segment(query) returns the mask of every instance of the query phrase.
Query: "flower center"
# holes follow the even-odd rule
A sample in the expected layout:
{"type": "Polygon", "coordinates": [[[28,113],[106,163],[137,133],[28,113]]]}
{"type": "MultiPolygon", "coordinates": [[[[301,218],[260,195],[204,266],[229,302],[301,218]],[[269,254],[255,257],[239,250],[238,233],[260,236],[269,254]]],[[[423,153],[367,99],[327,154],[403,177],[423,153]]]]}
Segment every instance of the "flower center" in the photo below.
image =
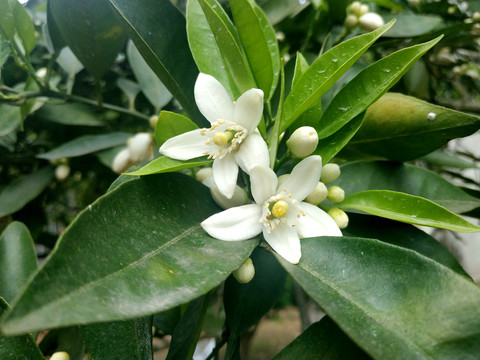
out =
{"type": "Polygon", "coordinates": [[[220,146],[224,146],[225,145],[230,144],[236,133],[237,132],[230,130],[226,130],[228,131],[222,132],[220,131],[215,133],[213,137],[213,141],[216,145],[220,146]]]}
{"type": "Polygon", "coordinates": [[[247,137],[247,130],[242,126],[232,122],[227,122],[222,119],[218,119],[209,129],[205,128],[200,132],[201,135],[207,137],[205,145],[209,146],[203,154],[208,155],[208,159],[215,159],[218,157],[221,159],[233,151],[237,151],[239,146],[247,137]],[[213,145],[216,146],[209,147],[213,145]]]}
{"type": "Polygon", "coordinates": [[[284,217],[288,212],[289,208],[289,204],[285,201],[284,200],[280,200],[271,205],[271,212],[274,217],[278,219],[284,217]]]}
{"type": "Polygon", "coordinates": [[[271,233],[276,228],[284,224],[283,226],[287,226],[296,227],[299,218],[306,215],[306,212],[300,208],[298,201],[292,198],[292,195],[283,190],[278,194],[273,196],[264,203],[262,215],[259,221],[266,229],[267,233],[271,233]]]}

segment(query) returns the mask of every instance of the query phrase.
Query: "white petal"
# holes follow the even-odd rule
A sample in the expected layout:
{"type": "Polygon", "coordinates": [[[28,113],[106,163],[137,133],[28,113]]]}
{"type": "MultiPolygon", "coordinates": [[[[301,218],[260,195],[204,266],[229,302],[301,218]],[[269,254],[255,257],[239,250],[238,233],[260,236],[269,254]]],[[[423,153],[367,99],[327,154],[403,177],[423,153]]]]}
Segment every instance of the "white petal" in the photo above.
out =
{"type": "Polygon", "coordinates": [[[273,249],[286,260],[293,264],[297,264],[301,257],[301,250],[300,241],[296,229],[282,223],[280,226],[276,228],[270,233],[263,231],[264,238],[273,249]]]}
{"type": "Polygon", "coordinates": [[[234,105],[232,100],[225,89],[220,82],[210,75],[200,73],[196,81],[194,89],[194,94],[196,103],[200,111],[211,124],[219,119],[231,121],[233,119],[234,105]]]}
{"type": "Polygon", "coordinates": [[[131,159],[135,164],[146,159],[151,155],[152,149],[151,151],[153,139],[150,133],[138,133],[128,141],[128,145],[131,155],[131,159]]]}
{"type": "Polygon", "coordinates": [[[315,155],[314,156],[310,156],[304,159],[295,166],[290,175],[281,185],[280,190],[286,189],[287,193],[292,194],[293,198],[300,202],[304,199],[312,192],[319,181],[322,165],[321,156],[315,155]]]}
{"type": "Polygon", "coordinates": [[[204,151],[208,151],[209,147],[205,143],[207,139],[206,137],[200,134],[203,129],[196,129],[191,131],[174,137],[169,139],[160,147],[159,152],[163,155],[167,156],[173,159],[182,160],[186,160],[206,155],[204,151]]]}
{"type": "Polygon", "coordinates": [[[249,135],[240,146],[239,150],[235,153],[235,157],[236,161],[243,171],[249,174],[250,168],[256,165],[264,166],[269,168],[269,155],[268,148],[266,143],[260,134],[254,132],[249,135]]]}
{"type": "Polygon", "coordinates": [[[251,188],[252,195],[256,203],[261,205],[272,196],[275,195],[275,191],[277,187],[278,179],[276,175],[273,170],[268,167],[258,165],[251,168],[250,174],[251,188]]]}
{"type": "Polygon", "coordinates": [[[251,204],[238,207],[231,208],[211,216],[202,222],[201,225],[206,232],[213,237],[221,240],[230,241],[246,240],[252,238],[261,233],[262,229],[262,225],[259,221],[261,214],[261,207],[256,204],[251,204]]]}
{"type": "Polygon", "coordinates": [[[341,231],[335,222],[327,213],[316,206],[301,201],[300,206],[307,214],[299,218],[298,223],[296,227],[300,238],[323,236],[343,236],[341,231]]]}
{"type": "Polygon", "coordinates": [[[238,167],[232,154],[228,154],[222,159],[218,158],[214,160],[212,167],[214,180],[220,192],[225,196],[230,199],[234,195],[235,188],[237,181],[238,171],[238,167]]]}
{"type": "Polygon", "coordinates": [[[236,123],[241,125],[246,128],[249,132],[253,132],[258,125],[262,117],[263,109],[263,103],[264,95],[262,90],[253,88],[248,90],[239,97],[235,103],[234,108],[234,114],[233,121],[236,123]]]}

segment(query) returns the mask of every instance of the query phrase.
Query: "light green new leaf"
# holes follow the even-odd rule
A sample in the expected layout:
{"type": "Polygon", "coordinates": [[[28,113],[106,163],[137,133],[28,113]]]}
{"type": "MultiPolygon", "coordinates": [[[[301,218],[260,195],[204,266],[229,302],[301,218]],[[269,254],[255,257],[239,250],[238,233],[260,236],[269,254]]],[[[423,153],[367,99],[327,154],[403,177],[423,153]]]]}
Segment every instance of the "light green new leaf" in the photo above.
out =
{"type": "Polygon", "coordinates": [[[320,56],[305,72],[295,83],[287,97],[284,104],[284,113],[281,131],[286,130],[301,114],[318,101],[322,96],[353,64],[374,42],[394,24],[394,21],[391,22],[372,32],[353,38],[341,43],[320,56]]]}
{"type": "Polygon", "coordinates": [[[54,175],[54,170],[50,167],[46,167],[28,174],[20,176],[11,183],[7,185],[0,190],[0,217],[12,214],[21,209],[28,203],[39,195],[50,183],[54,175]]]}
{"type": "Polygon", "coordinates": [[[211,198],[209,189],[190,177],[177,173],[170,173],[143,177],[125,182],[99,199],[80,214],[63,234],[51,255],[17,300],[12,310],[3,320],[0,330],[7,334],[17,334],[46,328],[59,327],[83,323],[115,321],[139,317],[160,312],[190,301],[218,286],[230,273],[241,265],[259,242],[255,240],[224,242],[210,237],[200,226],[200,222],[219,210],[211,198]]]}
{"type": "Polygon", "coordinates": [[[125,145],[131,134],[116,132],[111,133],[96,135],[89,135],[81,136],[59,146],[48,152],[36,156],[39,158],[50,160],[80,156],[120,145],[125,145]]]}
{"type": "Polygon", "coordinates": [[[83,104],[73,103],[69,103],[53,105],[47,103],[40,108],[37,113],[40,117],[49,121],[65,125],[78,126],[104,126],[105,124],[91,108],[83,104]]]}
{"type": "Polygon", "coordinates": [[[351,209],[363,211],[370,214],[407,223],[432,227],[447,229],[454,231],[467,232],[473,232],[480,231],[480,227],[470,223],[459,216],[449,211],[443,207],[427,199],[399,192],[384,190],[366,190],[345,196],[345,200],[335,205],[342,209],[351,209]]]}
{"type": "Polygon", "coordinates": [[[299,264],[294,265],[277,256],[282,265],[345,333],[358,345],[375,359],[428,359],[433,360],[468,359],[475,360],[480,352],[480,288],[475,283],[445,267],[413,251],[370,239],[342,237],[325,237],[302,240],[302,257],[299,264]]]}
{"type": "Polygon", "coordinates": [[[382,161],[367,162],[361,161],[347,163],[341,167],[341,176],[334,184],[339,186],[345,190],[346,194],[350,194],[367,190],[388,190],[400,192],[422,197],[430,200],[448,209],[453,212],[460,213],[470,211],[480,206],[480,200],[468,194],[452,184],[437,174],[424,168],[419,167],[409,164],[405,164],[382,161]]]}
{"type": "Polygon", "coordinates": [[[299,52],[297,52],[295,62],[294,74],[292,79],[292,83],[291,85],[292,87],[296,86],[297,82],[309,68],[309,65],[307,61],[303,55],[299,52]]]}
{"type": "Polygon", "coordinates": [[[0,112],[1,116],[0,121],[0,136],[4,136],[7,135],[18,128],[20,126],[22,119],[21,115],[21,111],[19,107],[6,104],[0,104],[0,112]]]}
{"type": "Polygon", "coordinates": [[[400,50],[376,62],[363,70],[351,81],[340,90],[328,106],[319,122],[320,131],[319,136],[321,139],[329,136],[342,127],[356,116],[367,109],[370,105],[380,98],[384,93],[398,81],[401,77],[414,63],[419,58],[440,40],[441,36],[428,42],[400,50]]]}
{"type": "Polygon", "coordinates": [[[37,258],[33,240],[28,229],[23,223],[17,222],[11,222],[3,232],[0,237],[0,296],[4,298],[10,304],[15,297],[26,283],[31,274],[37,269],[37,258]]]}
{"type": "Polygon", "coordinates": [[[132,172],[124,173],[127,175],[135,176],[152,175],[150,174],[164,173],[178,171],[184,169],[192,168],[204,165],[210,164],[213,160],[208,160],[201,158],[184,161],[177,160],[162,156],[152,161],[140,169],[132,172]]]}
{"type": "Polygon", "coordinates": [[[0,4],[0,34],[2,31],[7,40],[14,41],[15,34],[18,35],[26,52],[28,53],[32,51],[35,45],[35,34],[34,25],[28,13],[23,6],[18,0],[3,0],[0,4]]]}
{"type": "Polygon", "coordinates": [[[162,111],[159,116],[155,128],[155,138],[156,142],[159,147],[167,140],[173,137],[198,128],[199,127],[188,118],[180,114],[167,111],[162,111]]]}
{"type": "Polygon", "coordinates": [[[275,32],[261,8],[252,0],[229,0],[234,21],[249,64],[258,88],[263,89],[266,100],[270,99],[274,92],[277,85],[280,71],[280,56],[275,32]]]}

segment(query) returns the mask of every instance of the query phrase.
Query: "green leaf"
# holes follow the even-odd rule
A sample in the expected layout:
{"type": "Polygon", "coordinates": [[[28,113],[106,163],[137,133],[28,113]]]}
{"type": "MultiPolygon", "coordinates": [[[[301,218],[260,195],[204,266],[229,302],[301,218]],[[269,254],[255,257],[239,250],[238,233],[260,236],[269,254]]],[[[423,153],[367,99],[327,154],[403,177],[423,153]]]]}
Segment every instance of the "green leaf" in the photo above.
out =
{"type": "Polygon", "coordinates": [[[165,86],[155,74],[145,61],[140,53],[137,49],[132,41],[129,41],[127,47],[127,55],[129,63],[136,78],[141,87],[143,93],[154,107],[157,112],[172,100],[172,96],[165,86]]]}
{"type": "Polygon", "coordinates": [[[274,92],[277,85],[280,71],[280,56],[275,32],[261,8],[252,0],[229,0],[234,21],[249,64],[253,74],[257,87],[263,90],[265,95],[266,100],[270,99],[274,92]]]}
{"type": "Polygon", "coordinates": [[[449,150],[436,150],[422,157],[419,159],[433,165],[445,167],[450,167],[460,169],[468,169],[479,168],[473,160],[469,160],[462,157],[449,150]]]}
{"type": "MultiPolygon", "coordinates": [[[[366,113],[363,125],[351,141],[346,149],[350,152],[401,161],[411,160],[427,154],[439,148],[452,139],[469,135],[480,129],[480,117],[456,111],[428,103],[424,101],[398,93],[387,93],[369,107],[366,113]]],[[[345,93],[340,96],[352,96],[345,93]]],[[[330,112],[330,116],[335,116],[330,112]]]]}
{"type": "Polygon", "coordinates": [[[153,325],[157,331],[161,331],[164,334],[169,335],[173,334],[174,329],[180,320],[182,313],[181,305],[154,315],[153,318],[153,325]]]}
{"type": "Polygon", "coordinates": [[[0,5],[0,28],[7,40],[14,41],[15,34],[18,35],[26,52],[28,53],[32,51],[35,45],[35,36],[34,25],[29,15],[21,3],[16,0],[3,0],[0,5]]]}
{"type": "Polygon", "coordinates": [[[230,276],[225,283],[224,292],[224,304],[226,316],[226,320],[230,332],[230,336],[237,337],[257,323],[261,318],[275,303],[283,292],[286,277],[286,273],[276,260],[274,256],[270,253],[258,247],[251,256],[255,269],[255,276],[249,283],[243,284],[239,283],[233,276],[230,276]]]}
{"type": "MultiPolygon", "coordinates": [[[[26,335],[11,337],[0,334],[0,359],[17,360],[45,360],[42,354],[31,335],[26,335]]],[[[8,305],[3,298],[0,297],[0,315],[4,315],[2,314],[9,309],[8,305]]]]}
{"type": "Polygon", "coordinates": [[[39,116],[49,121],[61,124],[73,126],[104,126],[105,124],[91,108],[85,105],[76,103],[67,103],[65,104],[59,104],[55,105],[51,104],[44,104],[38,112],[39,116]]]}
{"type": "Polygon", "coordinates": [[[15,19],[13,9],[9,0],[5,0],[0,2],[0,29],[7,40],[12,40],[15,33],[15,19]]]}
{"type": "Polygon", "coordinates": [[[126,33],[115,17],[114,14],[106,1],[90,0],[85,0],[80,2],[75,0],[50,0],[50,10],[56,24],[64,40],[88,71],[96,77],[100,78],[107,72],[114,61],[119,51],[124,47],[126,39],[126,33]]]}
{"type": "Polygon", "coordinates": [[[0,104],[0,112],[1,116],[0,121],[0,136],[4,136],[9,134],[15,130],[20,126],[22,120],[21,116],[21,112],[19,107],[6,104],[0,104]]]}
{"type": "Polygon", "coordinates": [[[118,15],[122,20],[129,33],[131,39],[146,62],[174,97],[179,101],[183,108],[198,125],[207,124],[196,106],[193,95],[194,84],[198,73],[187,43],[185,19],[175,6],[169,1],[162,1],[138,0],[134,2],[127,0],[109,0],[118,15]]]}
{"type": "Polygon", "coordinates": [[[50,184],[54,174],[52,167],[45,167],[30,174],[21,176],[17,178],[11,183],[7,185],[0,190],[0,217],[12,214],[21,209],[28,203],[35,198],[50,184]]]}
{"type": "Polygon", "coordinates": [[[348,40],[341,43],[320,56],[305,72],[301,78],[296,81],[285,101],[284,106],[284,116],[281,131],[285,130],[304,112],[315,103],[319,101],[321,97],[353,64],[374,42],[394,24],[393,21],[374,31],[348,40]]]}
{"type": "Polygon", "coordinates": [[[390,190],[409,194],[422,197],[430,200],[448,209],[453,212],[460,213],[469,211],[480,206],[480,200],[466,193],[437,174],[424,168],[419,167],[409,164],[394,163],[383,161],[377,161],[369,162],[359,161],[345,164],[341,168],[341,176],[334,184],[340,186],[348,194],[354,193],[367,190],[390,190]]]}
{"type": "Polygon", "coordinates": [[[4,298],[10,304],[26,283],[31,274],[37,269],[37,258],[33,240],[28,229],[23,223],[15,221],[9,224],[0,236],[0,296],[4,298]]]}
{"type": "Polygon", "coordinates": [[[442,36],[428,42],[400,50],[380,60],[369,66],[362,71],[351,81],[337,93],[325,111],[319,123],[320,129],[319,136],[321,139],[329,136],[342,127],[356,116],[381,97],[389,88],[393,86],[412,65],[420,57],[438,42],[442,36]]]}
{"type": "Polygon", "coordinates": [[[120,145],[125,145],[131,134],[116,132],[111,133],[96,135],[87,135],[76,138],[48,152],[36,156],[39,158],[50,160],[60,159],[66,157],[72,157],[81,156],[101,150],[120,145]]]}
{"type": "Polygon", "coordinates": [[[307,6],[308,6],[308,2],[302,3],[298,0],[265,0],[261,1],[261,5],[270,21],[272,24],[276,24],[285,18],[291,16],[295,15],[302,10],[307,6]]]}
{"type": "MultiPolygon", "coordinates": [[[[9,57],[11,53],[11,49],[8,45],[8,40],[0,31],[0,67],[1,69],[9,57]]],[[[1,73],[0,75],[0,80],[1,78],[1,73]]]]}
{"type": "Polygon", "coordinates": [[[70,357],[70,360],[84,360],[85,350],[85,346],[78,327],[76,325],[71,327],[66,327],[59,329],[53,329],[47,332],[45,336],[42,339],[39,345],[40,349],[45,355],[50,354],[56,351],[63,351],[68,353],[70,357]]]}
{"type": "Polygon", "coordinates": [[[296,55],[294,73],[292,81],[292,86],[296,86],[297,82],[309,68],[309,65],[307,61],[303,55],[299,52],[298,51],[296,55]]]}
{"type": "Polygon", "coordinates": [[[299,336],[276,356],[273,360],[288,360],[292,359],[313,360],[323,359],[336,360],[352,359],[359,360],[367,360],[371,358],[366,354],[350,339],[345,335],[342,331],[329,317],[325,316],[320,321],[313,324],[309,327],[299,336]]]}
{"type": "Polygon", "coordinates": [[[204,165],[209,164],[213,161],[200,158],[185,161],[177,160],[162,156],[152,161],[140,169],[135,171],[126,173],[126,175],[136,176],[151,175],[151,174],[164,173],[172,172],[204,165]]]}
{"type": "Polygon", "coordinates": [[[200,222],[218,210],[210,195],[209,189],[193,179],[182,174],[172,173],[145,177],[125,182],[99,199],[80,214],[63,234],[51,255],[17,301],[14,308],[4,319],[1,330],[7,334],[15,334],[42,329],[82,323],[114,321],[144,316],[166,310],[196,298],[217,286],[247,258],[258,242],[254,240],[235,242],[226,242],[211,238],[200,226],[200,222]]]}
{"type": "Polygon", "coordinates": [[[459,216],[453,213],[431,201],[424,198],[403,193],[384,190],[369,190],[347,195],[344,200],[336,205],[342,209],[353,209],[363,211],[370,214],[407,223],[446,229],[463,232],[473,232],[480,231],[480,227],[470,223],[459,216]]]}
{"type": "Polygon", "coordinates": [[[475,359],[480,351],[480,288],[468,279],[433,261],[413,251],[370,239],[354,238],[323,237],[302,240],[302,259],[298,265],[290,264],[277,255],[278,260],[304,289],[348,336],[375,359],[430,359],[443,360],[459,358],[475,359]]]}
{"type": "Polygon", "coordinates": [[[199,127],[188,118],[180,114],[175,113],[167,111],[162,111],[159,116],[155,128],[155,138],[156,142],[159,147],[167,140],[170,138],[198,128],[199,127]]]}
{"type": "Polygon", "coordinates": [[[139,360],[143,360],[152,359],[153,355],[152,346],[152,317],[115,322],[93,324],[85,325],[80,327],[81,334],[89,353],[93,359],[112,360],[124,359],[139,360]]]}
{"type": "Polygon", "coordinates": [[[230,74],[237,88],[232,90],[235,98],[247,90],[256,86],[252,76],[248,62],[241,46],[238,40],[238,35],[230,20],[221,6],[216,0],[198,0],[212,31],[220,53],[225,63],[227,70],[230,74]]]}
{"type": "Polygon", "coordinates": [[[389,21],[392,17],[396,19],[396,24],[389,32],[384,35],[387,37],[391,37],[395,38],[402,37],[412,37],[424,35],[429,35],[435,31],[444,22],[442,17],[433,15],[424,15],[409,13],[406,12],[393,15],[382,15],[385,21],[389,21]]]}

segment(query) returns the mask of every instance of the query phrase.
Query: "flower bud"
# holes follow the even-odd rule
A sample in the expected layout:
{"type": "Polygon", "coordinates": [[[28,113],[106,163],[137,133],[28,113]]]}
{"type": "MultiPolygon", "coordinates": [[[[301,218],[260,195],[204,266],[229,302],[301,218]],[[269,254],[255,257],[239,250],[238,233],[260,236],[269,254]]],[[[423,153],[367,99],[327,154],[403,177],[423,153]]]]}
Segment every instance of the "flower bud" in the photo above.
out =
{"type": "Polygon", "coordinates": [[[132,165],[133,165],[131,158],[130,152],[128,148],[126,148],[117,153],[113,161],[112,168],[113,171],[119,174],[125,171],[132,165]]]}
{"type": "Polygon", "coordinates": [[[211,167],[206,167],[198,170],[196,174],[196,180],[200,182],[202,182],[208,178],[213,176],[213,171],[211,167]]]}
{"type": "Polygon", "coordinates": [[[339,228],[342,229],[346,228],[348,225],[349,219],[347,214],[342,210],[338,208],[331,208],[328,212],[328,213],[333,219],[339,228]]]}
{"type": "Polygon", "coordinates": [[[137,163],[146,159],[152,156],[152,137],[150,133],[138,133],[130,139],[129,138],[128,144],[128,148],[130,152],[131,159],[133,163],[137,163]]]}
{"type": "Polygon", "coordinates": [[[238,269],[233,272],[233,275],[239,283],[246,283],[250,282],[253,278],[255,274],[255,269],[252,261],[249,257],[238,269]]]}
{"type": "Polygon", "coordinates": [[[369,12],[369,8],[368,5],[364,4],[363,3],[360,7],[358,14],[358,16],[361,16],[369,12]]]}
{"type": "Polygon", "coordinates": [[[323,182],[318,182],[318,183],[314,189],[311,194],[306,197],[305,201],[311,204],[316,205],[317,205],[323,201],[327,198],[328,191],[327,188],[323,182]]]}
{"type": "Polygon", "coordinates": [[[382,17],[376,13],[370,12],[360,16],[359,21],[359,25],[364,29],[368,31],[372,31],[384,25],[384,22],[382,17]]]}
{"type": "Polygon", "coordinates": [[[69,176],[70,172],[70,168],[69,166],[65,164],[60,164],[62,165],[57,166],[55,170],[55,176],[57,180],[61,182],[63,181],[69,176]]]}
{"type": "Polygon", "coordinates": [[[342,189],[338,186],[333,186],[328,189],[328,196],[327,194],[328,200],[329,200],[333,202],[340,202],[344,200],[345,194],[344,190],[342,189]]]}
{"type": "Polygon", "coordinates": [[[327,164],[324,166],[322,168],[320,182],[321,180],[324,184],[328,184],[334,181],[339,177],[340,173],[340,167],[336,164],[330,163],[332,164],[327,164]]]}
{"type": "Polygon", "coordinates": [[[218,205],[224,209],[226,209],[239,206],[244,205],[248,203],[248,197],[247,193],[244,189],[237,185],[235,187],[234,194],[230,199],[228,198],[220,192],[216,184],[212,184],[210,187],[211,196],[218,205]]]}
{"type": "Polygon", "coordinates": [[[278,183],[277,187],[281,187],[279,186],[291,175],[289,174],[283,174],[278,177],[278,183]]]}
{"type": "Polygon", "coordinates": [[[350,13],[359,15],[360,11],[362,5],[359,1],[355,1],[350,4],[351,5],[347,8],[347,12],[350,13]]]}
{"type": "Polygon", "coordinates": [[[287,146],[294,156],[298,158],[303,158],[313,153],[317,147],[319,139],[316,130],[312,127],[307,126],[303,126],[295,130],[287,142],[287,146]]]}
{"type": "Polygon", "coordinates": [[[68,353],[63,351],[59,352],[54,352],[50,358],[50,360],[70,360],[70,357],[68,353]]]}
{"type": "Polygon", "coordinates": [[[152,115],[152,117],[151,115],[149,119],[149,123],[151,127],[151,128],[155,129],[157,121],[158,121],[158,117],[160,116],[157,115],[152,115]]]}
{"type": "Polygon", "coordinates": [[[358,23],[358,16],[353,14],[348,14],[345,19],[344,24],[347,29],[353,29],[358,23]]]}

